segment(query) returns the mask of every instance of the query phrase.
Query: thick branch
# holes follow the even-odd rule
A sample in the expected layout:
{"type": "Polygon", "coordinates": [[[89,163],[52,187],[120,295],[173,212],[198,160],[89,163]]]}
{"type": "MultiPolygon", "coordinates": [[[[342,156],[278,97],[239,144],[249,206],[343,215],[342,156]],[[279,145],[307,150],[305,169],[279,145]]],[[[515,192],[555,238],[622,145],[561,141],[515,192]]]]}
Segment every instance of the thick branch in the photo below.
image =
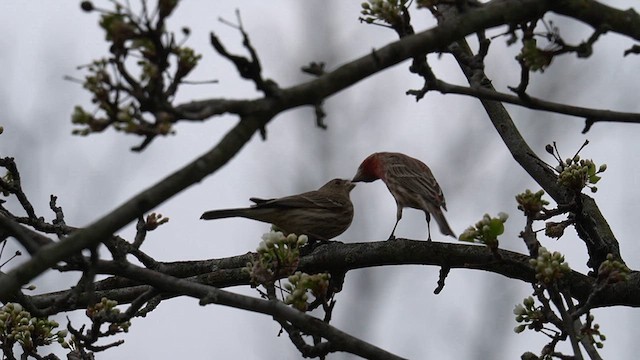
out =
{"type": "Polygon", "coordinates": [[[559,14],[564,15],[582,21],[596,29],[607,29],[614,32],[628,36],[636,40],[640,40],[640,17],[636,11],[632,8],[625,11],[614,8],[600,3],[596,1],[586,0],[557,0],[550,2],[550,10],[559,14]]]}
{"type": "MultiPolygon", "coordinates": [[[[393,242],[388,241],[344,244],[337,242],[331,242],[316,249],[312,253],[301,258],[298,270],[310,273],[327,271],[331,273],[345,272],[355,269],[391,265],[422,265],[445,266],[452,268],[477,269],[502,275],[506,277],[532,283],[536,281],[534,271],[529,264],[529,256],[504,250],[498,250],[502,260],[498,262],[488,249],[482,246],[409,240],[398,240],[393,242]]],[[[241,270],[251,258],[251,253],[230,258],[176,263],[162,263],[161,269],[164,273],[217,287],[225,287],[250,284],[249,275],[241,270]]],[[[600,292],[591,300],[594,307],[617,305],[640,307],[640,273],[633,271],[628,281],[615,284],[600,292]]],[[[122,303],[128,303],[150,288],[137,281],[116,278],[112,278],[96,283],[96,297],[104,296],[122,303]]],[[[573,271],[568,282],[572,296],[583,304],[590,295],[595,284],[595,279],[573,271]]],[[[31,301],[39,308],[47,308],[66,296],[69,291],[32,296],[31,301]]],[[[97,273],[125,276],[118,263],[103,261],[97,264],[97,273]]],[[[58,311],[74,310],[85,307],[88,299],[85,293],[80,295],[76,304],[68,304],[58,311]]]]}

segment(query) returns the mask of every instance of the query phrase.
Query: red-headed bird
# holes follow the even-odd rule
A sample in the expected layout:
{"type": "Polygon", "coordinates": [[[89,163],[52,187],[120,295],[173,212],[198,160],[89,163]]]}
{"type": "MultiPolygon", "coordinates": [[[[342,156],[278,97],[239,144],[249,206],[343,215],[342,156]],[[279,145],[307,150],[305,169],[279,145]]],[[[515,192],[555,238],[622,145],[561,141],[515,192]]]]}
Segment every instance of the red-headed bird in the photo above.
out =
{"type": "Polygon", "coordinates": [[[333,179],[317,190],[275,199],[268,199],[250,198],[255,204],[247,208],[240,208],[208,211],[202,214],[201,219],[207,220],[232,217],[242,217],[272,224],[286,233],[304,234],[313,239],[325,241],[338,236],[347,230],[353,220],[353,207],[350,197],[350,191],[356,186],[350,180],[333,179]]]}
{"type": "Polygon", "coordinates": [[[425,211],[428,228],[428,241],[431,241],[430,228],[430,217],[434,217],[441,231],[445,235],[457,237],[448,224],[442,210],[446,210],[445,198],[440,187],[428,166],[419,160],[400,153],[386,152],[380,152],[369,155],[360,165],[352,182],[372,182],[379,179],[384,182],[395,199],[397,206],[397,219],[389,239],[393,239],[396,228],[402,216],[403,208],[408,207],[425,211]]]}

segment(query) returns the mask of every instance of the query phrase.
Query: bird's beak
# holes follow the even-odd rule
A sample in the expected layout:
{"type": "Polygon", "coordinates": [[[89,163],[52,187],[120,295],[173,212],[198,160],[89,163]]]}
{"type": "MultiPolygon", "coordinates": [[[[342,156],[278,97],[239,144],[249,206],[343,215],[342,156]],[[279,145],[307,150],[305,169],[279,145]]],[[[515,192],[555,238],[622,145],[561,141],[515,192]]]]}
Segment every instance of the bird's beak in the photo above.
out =
{"type": "Polygon", "coordinates": [[[356,184],[352,182],[350,182],[349,185],[349,191],[350,191],[357,186],[356,185],[356,184]]]}
{"type": "Polygon", "coordinates": [[[360,170],[358,170],[356,174],[351,181],[352,183],[359,182],[363,181],[362,175],[360,170]]]}

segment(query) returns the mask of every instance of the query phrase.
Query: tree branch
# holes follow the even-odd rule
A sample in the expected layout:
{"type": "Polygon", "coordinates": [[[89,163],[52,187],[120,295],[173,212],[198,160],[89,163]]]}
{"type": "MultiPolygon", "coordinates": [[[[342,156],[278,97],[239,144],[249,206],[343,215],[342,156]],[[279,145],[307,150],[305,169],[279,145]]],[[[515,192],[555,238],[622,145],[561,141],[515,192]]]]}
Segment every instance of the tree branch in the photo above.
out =
{"type": "Polygon", "coordinates": [[[177,295],[185,295],[200,299],[200,306],[212,303],[269,315],[289,322],[306,333],[319,335],[331,342],[335,345],[334,350],[345,351],[370,359],[402,359],[400,357],[354,337],[316,318],[299,311],[278,301],[263,300],[218,289],[209,285],[205,285],[167,275],[154,271],[129,264],[121,264],[119,272],[127,277],[152,286],[166,293],[177,295]]]}
{"type": "MultiPolygon", "coordinates": [[[[530,256],[505,250],[497,249],[503,260],[497,262],[490,250],[483,246],[409,240],[399,240],[394,242],[384,241],[377,242],[351,243],[330,242],[317,248],[311,253],[301,258],[298,270],[308,273],[327,272],[345,272],[355,269],[391,265],[423,265],[482,270],[502,275],[506,277],[531,283],[536,282],[534,269],[529,265],[530,256]]],[[[248,261],[254,257],[252,253],[229,258],[171,263],[162,263],[159,267],[165,274],[195,282],[220,288],[241,285],[250,285],[249,275],[242,270],[248,261]]],[[[591,297],[597,280],[574,271],[570,274],[568,282],[572,297],[584,304],[588,298],[594,308],[613,305],[640,307],[640,272],[632,272],[627,281],[608,286],[606,290],[591,297]]],[[[96,283],[95,298],[107,297],[120,303],[131,302],[150,288],[133,279],[123,279],[128,275],[121,271],[121,266],[118,262],[100,261],[96,266],[96,273],[116,275],[119,277],[106,279],[96,283]]],[[[58,292],[28,297],[31,302],[39,308],[45,308],[68,296],[68,291],[58,292]]],[[[56,311],[66,311],[80,309],[86,307],[89,295],[83,293],[78,296],[76,303],[64,305],[56,311]]],[[[162,294],[164,298],[172,297],[168,294],[162,294]]]]}
{"type": "Polygon", "coordinates": [[[579,20],[591,26],[595,29],[600,29],[604,28],[612,31],[632,38],[636,40],[640,40],[640,15],[632,8],[625,11],[614,8],[595,1],[587,0],[558,0],[549,2],[550,8],[553,12],[579,20]]]}
{"type": "MultiPolygon", "coordinates": [[[[622,260],[619,250],[619,245],[605,219],[593,199],[584,194],[575,195],[557,183],[557,175],[537,155],[529,146],[521,135],[501,102],[492,100],[480,99],[483,106],[495,128],[514,158],[527,173],[559,204],[567,204],[573,201],[581,205],[576,214],[576,228],[581,239],[586,245],[589,255],[588,266],[597,271],[600,263],[606,259],[607,254],[611,253],[618,259],[622,260]]],[[[460,40],[449,47],[450,51],[456,59],[472,88],[483,88],[495,92],[494,88],[484,72],[483,65],[472,62],[473,54],[466,40],[460,40]]],[[[439,6],[444,19],[461,18],[465,15],[458,15],[458,11],[454,6],[439,6]]]]}
{"type": "Polygon", "coordinates": [[[528,96],[525,100],[521,97],[492,90],[482,87],[467,87],[452,84],[436,79],[437,80],[427,83],[429,90],[435,90],[445,94],[455,94],[471,96],[480,99],[499,101],[503,103],[508,103],[536,110],[541,110],[578,117],[582,117],[592,122],[610,122],[633,123],[640,123],[640,113],[635,113],[621,112],[599,109],[586,108],[548,101],[528,96]]]}

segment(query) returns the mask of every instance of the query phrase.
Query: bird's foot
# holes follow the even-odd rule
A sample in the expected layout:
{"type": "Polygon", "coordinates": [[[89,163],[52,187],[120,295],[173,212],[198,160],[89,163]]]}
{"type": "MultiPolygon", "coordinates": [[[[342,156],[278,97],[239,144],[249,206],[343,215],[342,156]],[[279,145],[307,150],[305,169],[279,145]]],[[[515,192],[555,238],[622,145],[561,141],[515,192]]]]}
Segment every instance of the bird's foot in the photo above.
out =
{"type": "Polygon", "coordinates": [[[307,255],[313,252],[317,249],[323,246],[328,245],[332,243],[343,243],[338,241],[323,240],[319,240],[313,239],[315,240],[311,241],[305,245],[300,248],[300,255],[303,256],[307,255]]]}

